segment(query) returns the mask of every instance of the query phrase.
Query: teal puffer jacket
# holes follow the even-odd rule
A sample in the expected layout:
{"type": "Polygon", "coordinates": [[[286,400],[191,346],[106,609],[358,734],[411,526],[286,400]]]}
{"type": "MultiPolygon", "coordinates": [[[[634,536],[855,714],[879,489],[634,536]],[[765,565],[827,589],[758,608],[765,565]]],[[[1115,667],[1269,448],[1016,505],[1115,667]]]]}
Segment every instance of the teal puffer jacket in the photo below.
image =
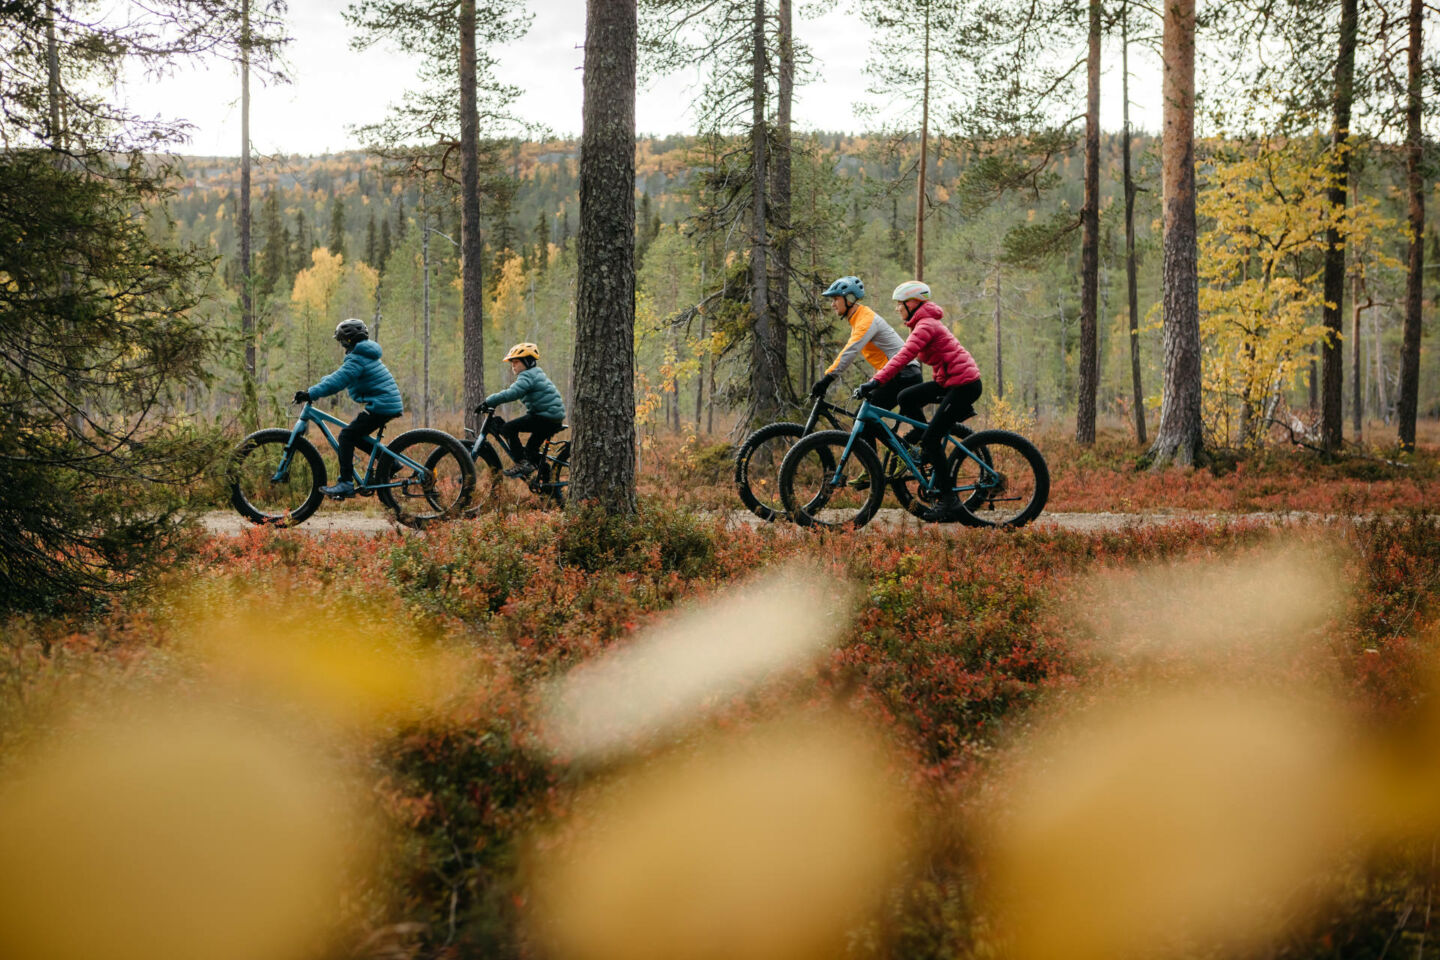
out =
{"type": "Polygon", "coordinates": [[[381,360],[382,350],[373,340],[362,340],[349,351],[341,367],[307,390],[312,399],[319,399],[347,388],[351,398],[372,413],[387,416],[399,416],[403,411],[403,400],[396,381],[381,360]]]}
{"type": "Polygon", "coordinates": [[[520,372],[510,387],[485,397],[485,405],[492,407],[515,400],[522,400],[528,414],[562,421],[567,413],[561,394],[538,365],[520,372]]]}

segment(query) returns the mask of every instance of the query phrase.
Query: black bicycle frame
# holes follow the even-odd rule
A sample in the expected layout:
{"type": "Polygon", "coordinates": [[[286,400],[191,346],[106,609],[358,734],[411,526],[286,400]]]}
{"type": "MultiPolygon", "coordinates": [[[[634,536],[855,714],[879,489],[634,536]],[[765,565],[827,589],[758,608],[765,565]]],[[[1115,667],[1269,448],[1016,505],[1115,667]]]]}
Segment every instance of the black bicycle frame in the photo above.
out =
{"type": "MultiPolygon", "coordinates": [[[[480,460],[481,450],[489,436],[493,436],[496,443],[512,460],[518,462],[514,451],[501,433],[497,430],[491,433],[489,426],[495,415],[493,410],[483,414],[470,451],[473,460],[480,460]]],[[[546,452],[541,452],[544,459],[552,463],[568,465],[568,460],[562,460],[546,452]]],[[[539,484],[541,488],[565,486],[569,481],[547,482],[539,484]]],[[[549,447],[551,441],[547,440],[544,446],[549,447]]]]}
{"type": "Polygon", "coordinates": [[[835,414],[838,413],[853,419],[857,414],[847,409],[830,403],[822,397],[817,397],[804,426],[804,433],[807,435],[815,431],[819,419],[823,417],[833,429],[844,429],[835,414]]]}

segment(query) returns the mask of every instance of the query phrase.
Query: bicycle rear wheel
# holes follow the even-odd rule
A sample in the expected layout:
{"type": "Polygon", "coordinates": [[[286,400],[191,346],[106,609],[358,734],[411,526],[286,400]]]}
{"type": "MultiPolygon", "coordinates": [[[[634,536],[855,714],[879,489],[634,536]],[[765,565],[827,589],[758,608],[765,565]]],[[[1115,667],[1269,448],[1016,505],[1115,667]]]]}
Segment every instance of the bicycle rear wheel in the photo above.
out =
{"type": "Polygon", "coordinates": [[[782,462],[779,476],[781,499],[790,518],[800,525],[836,529],[861,527],[874,516],[884,496],[884,483],[880,461],[868,444],[858,438],[845,456],[845,447],[850,444],[851,433],[840,430],[828,430],[806,435],[795,444],[782,462]]]}
{"type": "Polygon", "coordinates": [[[779,494],[779,470],[785,456],[797,440],[804,436],[804,426],[790,422],[777,422],[762,427],[748,435],[736,452],[734,478],[738,495],[744,506],[762,520],[767,522],[784,518],[785,510],[779,494]]]}
{"type": "Polygon", "coordinates": [[[469,452],[456,438],[440,430],[422,428],[404,432],[387,446],[393,452],[425,466],[423,473],[395,458],[382,454],[376,470],[376,481],[381,484],[398,483],[396,487],[383,487],[377,491],[378,499],[394,512],[398,521],[417,530],[439,521],[461,516],[472,499],[475,483],[475,468],[469,452]]]}
{"type": "Polygon", "coordinates": [[[569,479],[569,470],[568,459],[558,459],[552,460],[547,458],[541,464],[537,472],[533,488],[540,496],[546,506],[558,508],[564,506],[569,479]]]}
{"type": "Polygon", "coordinates": [[[965,441],[965,448],[985,463],[985,467],[964,453],[958,458],[955,484],[970,525],[1021,527],[1041,513],[1048,498],[1050,481],[1046,462],[1037,449],[1024,437],[1007,431],[987,430],[975,434],[965,441]]]}
{"type": "Polygon", "coordinates": [[[301,436],[287,449],[292,433],[291,429],[271,428],[254,432],[245,438],[232,454],[227,471],[231,492],[231,503],[242,516],[253,523],[286,527],[298,525],[314,513],[323,499],[319,489],[326,481],[325,465],[314,445],[301,436]]]}

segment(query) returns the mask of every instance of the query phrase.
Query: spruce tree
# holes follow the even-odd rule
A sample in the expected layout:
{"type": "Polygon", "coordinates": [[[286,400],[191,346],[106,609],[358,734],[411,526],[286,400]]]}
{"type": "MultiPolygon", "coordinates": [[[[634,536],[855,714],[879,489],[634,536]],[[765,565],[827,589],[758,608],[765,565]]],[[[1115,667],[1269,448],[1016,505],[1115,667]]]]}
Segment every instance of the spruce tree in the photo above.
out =
{"type": "Polygon", "coordinates": [[[331,254],[344,257],[346,253],[345,232],[345,216],[342,198],[338,195],[334,198],[331,209],[330,228],[327,246],[331,254]]]}

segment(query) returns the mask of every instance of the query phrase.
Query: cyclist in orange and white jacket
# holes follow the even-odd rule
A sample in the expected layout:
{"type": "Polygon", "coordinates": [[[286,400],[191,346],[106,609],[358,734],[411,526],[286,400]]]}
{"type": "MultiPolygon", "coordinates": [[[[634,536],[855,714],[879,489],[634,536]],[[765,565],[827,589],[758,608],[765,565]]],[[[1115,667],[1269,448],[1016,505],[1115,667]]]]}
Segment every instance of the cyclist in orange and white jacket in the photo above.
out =
{"type": "MultiPolygon", "coordinates": [[[[856,276],[844,276],[835,281],[820,295],[831,299],[834,312],[848,322],[851,332],[849,339],[824,374],[812,387],[811,397],[822,398],[830,386],[856,359],[862,357],[877,372],[885,368],[890,359],[901,351],[905,342],[887,322],[872,310],[858,302],[865,297],[864,283],[856,276]]],[[[871,404],[886,409],[893,409],[904,389],[920,385],[924,380],[919,362],[909,361],[882,386],[871,392],[868,398],[871,404]]],[[[925,420],[922,404],[902,404],[901,413],[916,420],[925,420]]],[[[871,436],[872,442],[879,438],[871,436]]]]}

